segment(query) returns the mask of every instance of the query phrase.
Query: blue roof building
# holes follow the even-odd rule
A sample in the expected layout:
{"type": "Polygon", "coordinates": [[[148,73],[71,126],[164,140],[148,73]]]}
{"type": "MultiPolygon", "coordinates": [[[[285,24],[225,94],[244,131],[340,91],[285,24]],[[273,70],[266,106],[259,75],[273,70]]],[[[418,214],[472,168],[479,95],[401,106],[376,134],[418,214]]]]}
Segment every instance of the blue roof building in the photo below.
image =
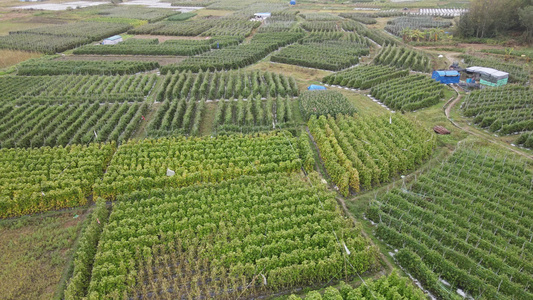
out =
{"type": "Polygon", "coordinates": [[[458,71],[452,70],[440,70],[438,71],[433,71],[432,75],[432,79],[434,79],[444,84],[459,83],[460,79],[460,74],[458,71]]]}
{"type": "Polygon", "coordinates": [[[317,85],[311,85],[306,89],[311,90],[327,90],[327,88],[323,86],[317,85]]]}

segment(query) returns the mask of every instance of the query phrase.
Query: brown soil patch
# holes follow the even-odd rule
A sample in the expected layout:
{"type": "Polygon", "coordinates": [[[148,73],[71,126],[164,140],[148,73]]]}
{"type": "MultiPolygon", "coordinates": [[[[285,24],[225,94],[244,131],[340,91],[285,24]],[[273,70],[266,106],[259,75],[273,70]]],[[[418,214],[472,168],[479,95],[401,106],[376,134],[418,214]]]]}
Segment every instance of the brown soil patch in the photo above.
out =
{"type": "Polygon", "coordinates": [[[72,61],[130,61],[157,62],[162,66],[170,64],[177,63],[187,58],[183,56],[153,56],[131,55],[70,55],[68,56],[64,56],[57,58],[57,60],[72,61]]]}
{"type": "Polygon", "coordinates": [[[136,35],[132,37],[134,38],[141,39],[153,39],[157,38],[158,39],[160,43],[169,40],[204,40],[212,38],[210,37],[187,36],[173,36],[153,35],[136,35]]]}
{"type": "Polygon", "coordinates": [[[10,12],[5,14],[1,14],[0,17],[0,21],[4,21],[16,19],[26,17],[30,14],[26,13],[20,12],[14,11],[16,12],[10,12]]]}

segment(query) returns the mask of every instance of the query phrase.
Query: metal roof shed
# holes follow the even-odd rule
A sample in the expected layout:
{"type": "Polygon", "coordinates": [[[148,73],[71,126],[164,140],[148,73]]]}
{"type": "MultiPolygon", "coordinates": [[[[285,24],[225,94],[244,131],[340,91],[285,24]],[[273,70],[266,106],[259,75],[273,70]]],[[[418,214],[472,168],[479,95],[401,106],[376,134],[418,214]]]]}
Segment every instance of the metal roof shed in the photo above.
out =
{"type": "Polygon", "coordinates": [[[475,67],[470,67],[465,70],[470,73],[475,73],[480,75],[480,83],[485,85],[494,86],[501,86],[507,84],[509,75],[509,73],[490,68],[474,66],[475,67]]]}
{"type": "Polygon", "coordinates": [[[434,71],[432,75],[432,78],[439,82],[444,84],[459,83],[460,79],[460,74],[458,71],[452,70],[440,70],[438,71],[434,71]]]}

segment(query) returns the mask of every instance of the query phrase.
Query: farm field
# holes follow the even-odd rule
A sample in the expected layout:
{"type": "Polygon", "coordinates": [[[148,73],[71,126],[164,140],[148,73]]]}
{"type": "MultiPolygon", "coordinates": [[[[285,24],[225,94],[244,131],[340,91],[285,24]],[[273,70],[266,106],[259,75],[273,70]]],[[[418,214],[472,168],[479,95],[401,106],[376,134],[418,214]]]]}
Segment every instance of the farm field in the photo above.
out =
{"type": "Polygon", "coordinates": [[[532,209],[533,159],[531,32],[527,24],[529,8],[521,1],[499,0],[480,13],[488,0],[369,1],[365,2],[220,0],[131,0],[109,3],[85,2],[77,4],[54,0],[43,3],[26,3],[10,0],[0,3],[0,263],[0,299],[191,299],[351,300],[356,299],[533,299],[533,213],[532,209]],[[507,73],[467,72],[469,66],[491,67],[507,73]],[[432,72],[456,67],[460,78],[451,73],[432,72]],[[479,23],[495,12],[491,22],[479,23]]]}

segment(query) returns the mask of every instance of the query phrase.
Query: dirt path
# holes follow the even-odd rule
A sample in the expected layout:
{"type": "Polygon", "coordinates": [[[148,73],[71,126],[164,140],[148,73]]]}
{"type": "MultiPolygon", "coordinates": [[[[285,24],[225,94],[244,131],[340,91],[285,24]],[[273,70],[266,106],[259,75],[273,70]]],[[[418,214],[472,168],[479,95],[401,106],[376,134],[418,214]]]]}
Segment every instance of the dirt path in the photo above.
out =
{"type": "Polygon", "coordinates": [[[503,147],[519,155],[529,159],[533,159],[533,156],[522,152],[503,143],[471,130],[465,127],[461,126],[450,118],[450,113],[452,108],[461,100],[462,96],[459,91],[456,87],[452,85],[452,87],[456,92],[458,96],[454,99],[446,103],[444,107],[444,112],[447,119],[456,127],[468,133],[486,140],[492,143],[503,147]]]}

